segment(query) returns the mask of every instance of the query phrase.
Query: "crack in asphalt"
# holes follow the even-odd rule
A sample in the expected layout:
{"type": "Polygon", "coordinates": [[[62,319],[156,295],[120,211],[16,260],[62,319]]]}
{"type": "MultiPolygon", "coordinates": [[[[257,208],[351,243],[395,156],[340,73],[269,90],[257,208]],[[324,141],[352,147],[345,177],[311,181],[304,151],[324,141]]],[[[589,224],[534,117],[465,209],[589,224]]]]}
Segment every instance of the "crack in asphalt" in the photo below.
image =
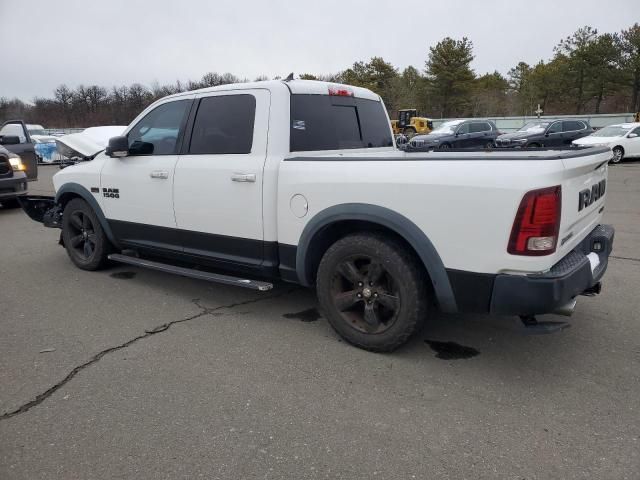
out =
{"type": "Polygon", "coordinates": [[[610,255],[610,258],[625,260],[635,261],[636,262],[640,262],[640,258],[626,257],[610,255]]]}
{"type": "Polygon", "coordinates": [[[157,326],[151,329],[145,330],[145,333],[132,338],[125,342],[115,346],[107,348],[101,351],[82,364],[75,367],[60,381],[28,402],[13,410],[0,415],[0,421],[5,420],[25,412],[47,400],[50,396],[69,382],[79,373],[83,370],[96,363],[105,356],[109,354],[126,348],[139,341],[159,333],[169,330],[173,325],[190,321],[208,315],[221,315],[220,310],[226,310],[241,306],[247,305],[285,296],[297,290],[297,288],[293,288],[280,293],[268,296],[264,296],[230,304],[213,307],[208,307],[204,306],[200,303],[200,299],[193,299],[192,303],[202,310],[201,311],[189,317],[171,321],[157,326]]]}

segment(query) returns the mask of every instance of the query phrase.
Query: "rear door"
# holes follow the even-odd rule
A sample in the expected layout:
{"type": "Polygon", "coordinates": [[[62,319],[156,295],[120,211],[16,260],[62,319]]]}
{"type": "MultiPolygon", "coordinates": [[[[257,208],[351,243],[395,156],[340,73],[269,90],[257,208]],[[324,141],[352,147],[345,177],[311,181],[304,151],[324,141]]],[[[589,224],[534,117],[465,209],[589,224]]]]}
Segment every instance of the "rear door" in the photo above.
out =
{"type": "Polygon", "coordinates": [[[562,142],[563,146],[571,145],[572,141],[579,138],[583,136],[587,129],[587,127],[585,123],[581,121],[567,120],[569,121],[563,121],[563,129],[562,142]]]}
{"type": "Polygon", "coordinates": [[[470,133],[469,146],[473,148],[482,148],[488,145],[493,145],[492,127],[488,122],[484,121],[473,121],[470,126],[470,133]]]}
{"type": "Polygon", "coordinates": [[[26,167],[26,173],[28,181],[37,180],[37,159],[35,153],[35,147],[24,122],[17,120],[5,122],[0,129],[0,137],[7,136],[16,136],[20,139],[20,144],[3,145],[5,148],[21,157],[22,162],[26,167]]]}
{"type": "Polygon", "coordinates": [[[176,167],[174,183],[174,204],[177,226],[180,230],[185,253],[222,262],[257,265],[263,262],[263,232],[262,209],[263,171],[266,157],[270,102],[270,91],[262,89],[232,90],[198,95],[189,123],[190,130],[184,141],[181,154],[176,167]]]}

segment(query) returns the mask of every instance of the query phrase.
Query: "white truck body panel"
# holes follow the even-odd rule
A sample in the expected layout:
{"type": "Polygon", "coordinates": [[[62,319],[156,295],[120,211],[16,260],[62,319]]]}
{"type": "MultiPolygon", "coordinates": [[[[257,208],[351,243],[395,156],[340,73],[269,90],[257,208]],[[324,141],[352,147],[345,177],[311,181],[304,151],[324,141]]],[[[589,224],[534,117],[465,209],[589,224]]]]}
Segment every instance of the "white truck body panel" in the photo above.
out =
{"type": "MultiPolygon", "coordinates": [[[[125,133],[150,111],[162,103],[214,95],[249,93],[257,98],[253,146],[249,155],[177,155],[113,158],[100,154],[91,162],[67,168],[53,177],[56,189],[69,182],[76,182],[87,188],[98,185],[101,189],[117,186],[127,199],[115,202],[100,195],[97,200],[109,219],[272,242],[296,246],[308,222],[321,211],[334,205],[360,203],[381,206],[399,213],[419,227],[433,243],[446,268],[484,273],[514,272],[519,273],[545,272],[575,246],[601,221],[604,197],[579,213],[577,202],[579,191],[606,177],[609,154],[573,156],[557,153],[558,159],[546,159],[552,152],[518,152],[508,151],[432,153],[404,153],[392,147],[314,152],[289,152],[290,93],[327,95],[327,83],[307,81],[273,81],[221,86],[168,97],[150,106],[135,119],[125,133]],[[569,236],[552,255],[532,257],[507,254],[507,245],[517,208],[524,194],[531,189],[562,185],[562,218],[559,239],[569,236]],[[290,203],[294,195],[303,195],[308,204],[308,213],[300,219],[292,211],[290,203]],[[233,182],[233,174],[255,175],[255,182],[233,182]],[[167,171],[169,177],[164,181],[150,178],[150,173],[157,170],[167,171]],[[324,160],[339,156],[341,160],[324,160]]],[[[380,101],[380,97],[365,89],[350,86],[356,97],[380,101]]]]}
{"type": "MultiPolygon", "coordinates": [[[[395,160],[353,162],[354,154],[343,154],[345,161],[286,161],[281,164],[280,175],[278,229],[280,242],[296,246],[307,222],[317,213],[333,205],[349,203],[363,203],[382,206],[396,211],[415,223],[431,240],[447,268],[485,273],[512,272],[538,272],[547,270],[570,250],[601,220],[602,214],[596,212],[595,206],[585,210],[578,221],[577,191],[606,176],[607,154],[564,160],[570,164],[583,165],[588,172],[575,179],[566,173],[563,160],[490,160],[504,154],[500,152],[477,152],[463,154],[475,160],[446,160],[447,156],[454,158],[461,153],[428,153],[420,155],[426,158],[432,156],[443,160],[413,160],[418,154],[399,152],[392,155],[395,160]],[[560,238],[574,231],[572,238],[551,255],[539,257],[514,256],[507,253],[507,245],[516,211],[524,194],[529,190],[561,184],[563,188],[563,213],[560,238]],[[296,194],[302,194],[308,199],[309,213],[303,218],[297,218],[289,209],[289,199],[296,194]],[[596,172],[592,166],[603,164],[596,172]]],[[[389,159],[389,153],[379,155],[389,159]]]]}

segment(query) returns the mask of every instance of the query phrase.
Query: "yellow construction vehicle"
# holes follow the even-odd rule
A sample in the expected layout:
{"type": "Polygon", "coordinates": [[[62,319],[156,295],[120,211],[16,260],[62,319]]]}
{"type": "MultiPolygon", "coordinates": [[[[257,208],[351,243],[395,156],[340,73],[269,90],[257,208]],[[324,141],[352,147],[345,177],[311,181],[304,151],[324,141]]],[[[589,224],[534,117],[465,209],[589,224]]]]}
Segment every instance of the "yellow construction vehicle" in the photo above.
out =
{"type": "Polygon", "coordinates": [[[392,129],[394,134],[403,134],[409,137],[418,134],[428,134],[433,128],[433,123],[431,119],[423,117],[418,117],[418,113],[417,109],[403,109],[398,111],[398,120],[391,120],[392,129]]]}

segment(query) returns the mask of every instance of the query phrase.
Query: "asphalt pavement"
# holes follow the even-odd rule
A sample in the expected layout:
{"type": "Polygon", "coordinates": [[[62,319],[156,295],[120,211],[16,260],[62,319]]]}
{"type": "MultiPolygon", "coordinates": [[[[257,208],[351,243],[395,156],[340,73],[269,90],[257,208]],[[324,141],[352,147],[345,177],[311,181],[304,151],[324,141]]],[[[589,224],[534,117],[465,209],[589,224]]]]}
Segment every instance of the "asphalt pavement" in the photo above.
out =
{"type": "MultiPolygon", "coordinates": [[[[616,226],[616,240],[601,296],[580,298],[569,329],[547,336],[526,336],[518,319],[473,315],[434,315],[421,335],[394,354],[372,354],[343,343],[317,311],[314,292],[282,283],[266,294],[120,265],[98,273],[77,270],[57,243],[59,232],[31,221],[19,210],[0,209],[0,479],[318,479],[640,479],[640,161],[610,168],[605,221],[616,226]]],[[[39,181],[30,185],[32,193],[49,193],[55,167],[42,167],[39,181]]]]}

